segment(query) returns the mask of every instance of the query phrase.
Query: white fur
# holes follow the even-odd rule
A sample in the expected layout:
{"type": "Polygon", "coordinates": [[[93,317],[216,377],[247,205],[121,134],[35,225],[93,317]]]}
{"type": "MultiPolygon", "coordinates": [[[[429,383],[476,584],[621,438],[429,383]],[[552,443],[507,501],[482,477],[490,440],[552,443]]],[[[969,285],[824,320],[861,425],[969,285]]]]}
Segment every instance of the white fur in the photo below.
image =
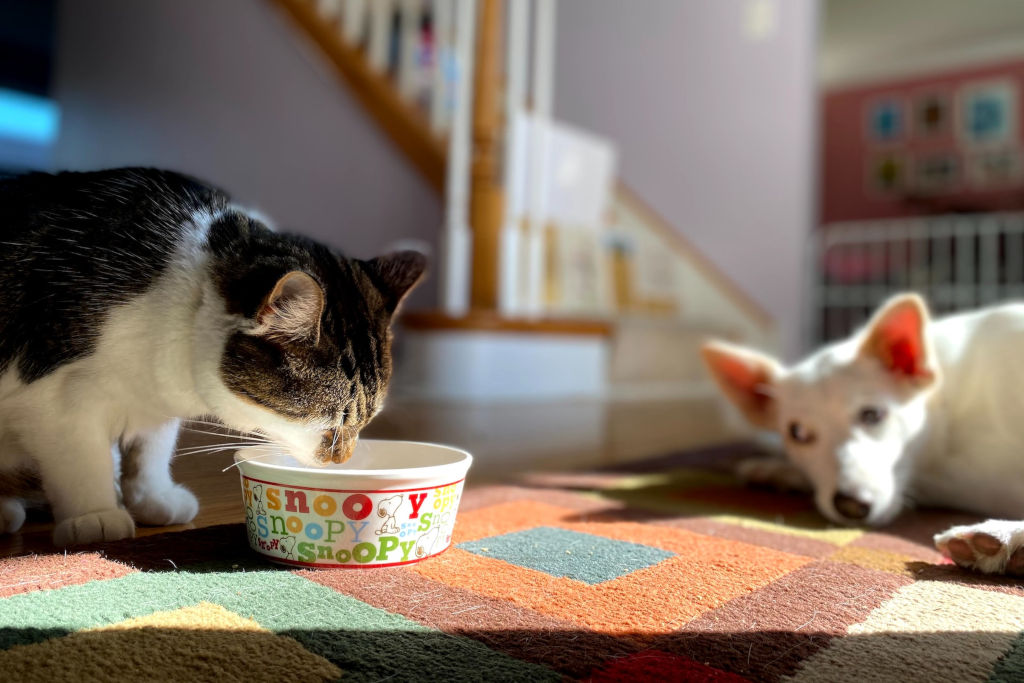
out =
{"type": "MultiPolygon", "coordinates": [[[[996,517],[1024,520],[1024,403],[1020,396],[1024,376],[1024,304],[1009,304],[927,322],[925,334],[937,377],[928,388],[912,390],[895,380],[879,363],[860,352],[868,333],[867,329],[842,342],[830,345],[793,367],[783,367],[766,358],[759,360],[772,376],[770,392],[774,403],[770,426],[784,436],[794,420],[817,435],[813,443],[805,445],[787,439],[786,450],[791,462],[810,480],[820,512],[837,522],[847,521],[834,509],[833,496],[840,491],[871,505],[865,524],[882,525],[892,521],[908,503],[950,507],[996,517]],[[873,428],[858,424],[853,416],[865,405],[887,408],[888,417],[873,428]]],[[[963,563],[987,571],[1001,571],[1007,555],[1024,543],[1024,522],[1002,522],[998,526],[1009,550],[1000,562],[963,563]]],[[[954,529],[935,538],[940,548],[946,551],[949,539],[983,529],[954,529]]],[[[755,353],[719,344],[720,352],[751,358],[755,353]]],[[[782,475],[773,466],[764,478],[776,480],[782,475]]]]}
{"type": "MultiPolygon", "coordinates": [[[[211,216],[196,214],[190,231],[168,269],[146,293],[111,311],[101,330],[94,352],[26,385],[18,376],[15,361],[0,378],[0,470],[25,467],[38,470],[55,516],[54,542],[64,545],[128,537],[134,534],[133,520],[153,524],[189,522],[199,509],[194,495],[170,479],[169,466],[180,418],[212,414],[239,431],[260,431],[282,444],[299,461],[313,465],[324,425],[297,424],[230,392],[220,378],[219,363],[228,335],[254,323],[229,314],[208,275],[202,246],[211,216]],[[140,456],[138,476],[125,482],[124,502],[129,511],[120,509],[115,484],[119,441],[137,444],[140,456]]],[[[15,531],[25,517],[18,501],[0,500],[0,530],[15,531]]]]}

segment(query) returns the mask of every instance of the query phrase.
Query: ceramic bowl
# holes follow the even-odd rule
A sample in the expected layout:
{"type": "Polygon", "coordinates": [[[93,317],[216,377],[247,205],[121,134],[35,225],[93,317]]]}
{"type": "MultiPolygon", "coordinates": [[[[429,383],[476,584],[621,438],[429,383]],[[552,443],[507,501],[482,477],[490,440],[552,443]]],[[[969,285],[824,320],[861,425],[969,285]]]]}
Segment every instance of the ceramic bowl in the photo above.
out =
{"type": "Polygon", "coordinates": [[[321,468],[304,467],[283,452],[246,450],[236,453],[235,460],[240,471],[249,542],[252,549],[277,563],[314,568],[357,568],[394,566],[415,563],[439,554],[449,547],[464,480],[473,458],[466,451],[434,444],[404,441],[360,440],[350,461],[321,468]]]}

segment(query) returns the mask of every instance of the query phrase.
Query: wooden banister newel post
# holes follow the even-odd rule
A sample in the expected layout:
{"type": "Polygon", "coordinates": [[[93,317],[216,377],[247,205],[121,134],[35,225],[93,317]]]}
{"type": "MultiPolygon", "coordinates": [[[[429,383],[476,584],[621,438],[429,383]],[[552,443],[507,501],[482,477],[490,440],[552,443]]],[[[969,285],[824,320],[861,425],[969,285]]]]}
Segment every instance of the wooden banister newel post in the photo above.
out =
{"type": "Polygon", "coordinates": [[[504,0],[480,0],[475,65],[473,96],[473,142],[471,174],[470,223],[473,235],[472,252],[472,277],[471,304],[474,309],[494,310],[498,309],[499,253],[502,225],[504,218],[504,193],[501,183],[501,167],[499,161],[499,146],[503,137],[501,127],[499,57],[502,53],[502,20],[504,13],[504,0]]]}

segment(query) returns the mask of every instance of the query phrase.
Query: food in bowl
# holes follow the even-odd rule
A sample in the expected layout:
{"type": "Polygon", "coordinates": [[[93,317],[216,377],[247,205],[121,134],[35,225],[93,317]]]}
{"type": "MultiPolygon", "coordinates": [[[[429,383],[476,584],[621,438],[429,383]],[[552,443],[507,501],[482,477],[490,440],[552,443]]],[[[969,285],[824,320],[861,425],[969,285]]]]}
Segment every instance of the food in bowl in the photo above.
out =
{"type": "Polygon", "coordinates": [[[465,476],[473,460],[468,452],[441,445],[404,441],[360,440],[350,461],[321,468],[304,467],[282,451],[249,448],[235,454],[235,461],[240,472],[250,547],[272,561],[290,565],[319,568],[360,568],[405,565],[438,555],[449,547],[465,476]]]}

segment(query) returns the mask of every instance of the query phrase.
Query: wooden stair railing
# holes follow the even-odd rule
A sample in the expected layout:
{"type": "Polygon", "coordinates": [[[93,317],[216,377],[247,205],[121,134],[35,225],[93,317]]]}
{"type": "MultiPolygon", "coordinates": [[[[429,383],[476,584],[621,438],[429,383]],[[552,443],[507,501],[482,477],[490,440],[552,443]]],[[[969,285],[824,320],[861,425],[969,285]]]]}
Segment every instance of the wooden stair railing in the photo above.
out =
{"type": "MultiPolygon", "coordinates": [[[[501,91],[500,56],[504,0],[479,0],[474,66],[469,222],[473,235],[470,286],[470,304],[473,310],[495,311],[498,306],[499,250],[501,225],[504,217],[504,191],[501,181],[499,148],[503,123],[499,104],[501,91]]],[[[312,0],[273,0],[316,42],[369,114],[439,194],[444,192],[448,151],[446,139],[433,129],[428,114],[404,97],[397,81],[372,64],[370,57],[343,37],[341,24],[320,12],[321,7],[312,0]]]]}
{"type": "MultiPolygon", "coordinates": [[[[545,318],[524,320],[508,319],[499,315],[499,254],[506,196],[501,177],[501,151],[504,120],[501,104],[504,85],[501,58],[505,0],[477,0],[476,39],[473,70],[472,143],[470,162],[469,223],[472,234],[470,293],[471,311],[458,318],[437,311],[405,314],[406,325],[416,329],[475,330],[609,335],[613,328],[607,321],[545,318]]],[[[362,106],[437,193],[444,197],[449,146],[446,134],[438,131],[436,112],[426,112],[409,99],[408,83],[401,84],[387,73],[379,44],[374,65],[368,52],[358,45],[359,26],[342,26],[336,16],[343,3],[359,3],[363,14],[379,8],[377,1],[392,9],[399,1],[415,5],[416,0],[268,0],[283,10],[318,46],[362,106]],[[331,5],[334,17],[322,10],[331,5]]],[[[774,325],[770,316],[727,277],[639,200],[634,192],[619,183],[616,192],[630,203],[641,206],[648,222],[659,232],[665,232],[676,251],[702,271],[758,325],[768,330],[774,325]]],[[[434,26],[435,41],[440,31],[434,26]]]]}
{"type": "Polygon", "coordinates": [[[271,0],[283,9],[315,42],[327,57],[360,103],[437,193],[441,194],[444,190],[447,153],[445,138],[434,131],[431,127],[428,115],[402,97],[396,83],[386,74],[373,68],[367,55],[344,40],[341,35],[341,28],[336,22],[321,15],[312,0],[271,0]]]}
{"type": "Polygon", "coordinates": [[[478,26],[474,76],[473,129],[473,148],[471,168],[470,225],[473,233],[470,304],[473,309],[498,310],[499,254],[505,197],[501,176],[499,147],[501,143],[502,123],[499,102],[501,79],[499,72],[499,60],[504,0],[481,0],[478,26]]]}

